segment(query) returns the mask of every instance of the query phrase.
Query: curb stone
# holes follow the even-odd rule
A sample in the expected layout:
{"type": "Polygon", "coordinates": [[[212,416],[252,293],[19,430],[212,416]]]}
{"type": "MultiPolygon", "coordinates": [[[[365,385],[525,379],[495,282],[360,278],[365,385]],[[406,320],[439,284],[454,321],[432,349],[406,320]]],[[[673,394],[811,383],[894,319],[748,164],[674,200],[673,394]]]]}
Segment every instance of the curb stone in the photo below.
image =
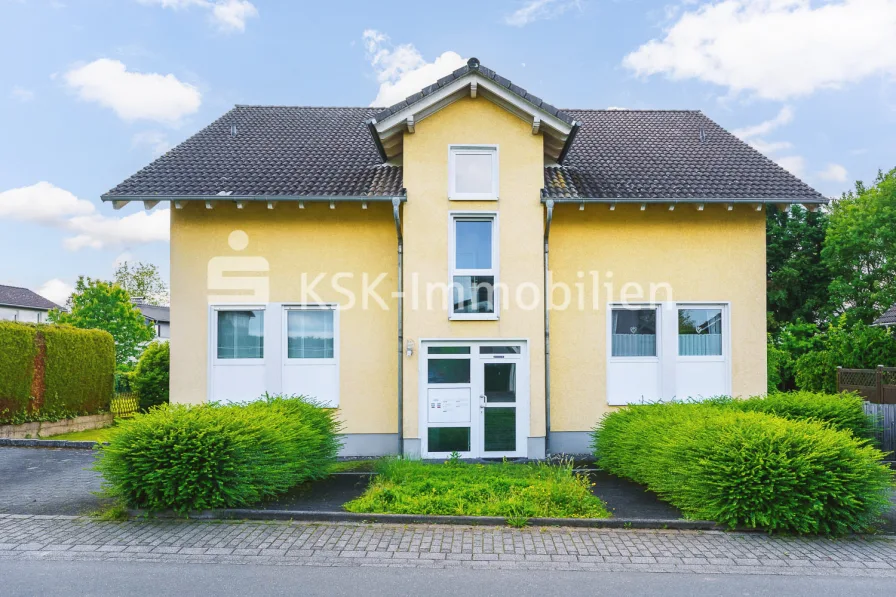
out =
{"type": "Polygon", "coordinates": [[[0,441],[0,447],[39,448],[56,448],[79,449],[85,449],[92,450],[100,442],[92,441],[75,441],[61,440],[39,439],[12,439],[2,438],[0,441]]]}
{"type": "MultiPolygon", "coordinates": [[[[151,513],[144,510],[128,510],[131,518],[183,519],[198,520],[292,520],[326,522],[356,522],[398,524],[426,524],[480,526],[508,526],[506,517],[482,516],[458,516],[360,513],[337,511],[267,510],[251,509],[222,509],[194,512],[183,518],[170,511],[151,513]]],[[[538,527],[547,526],[589,528],[673,530],[700,530],[723,531],[728,528],[711,521],[669,519],[636,519],[528,518],[528,526],[538,527]]],[[[756,529],[736,529],[750,531],[756,529]]]]}

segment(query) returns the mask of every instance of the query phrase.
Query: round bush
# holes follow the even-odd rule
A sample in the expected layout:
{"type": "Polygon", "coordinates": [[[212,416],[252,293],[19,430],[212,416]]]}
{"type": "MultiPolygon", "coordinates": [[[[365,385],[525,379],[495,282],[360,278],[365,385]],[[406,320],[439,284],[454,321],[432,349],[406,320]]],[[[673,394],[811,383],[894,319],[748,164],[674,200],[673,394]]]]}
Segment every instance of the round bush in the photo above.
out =
{"type": "Polygon", "coordinates": [[[308,480],[326,476],[338,450],[337,427],[333,411],[322,409],[299,398],[271,398],[247,405],[163,405],[120,423],[120,430],[100,452],[97,468],[104,476],[109,490],[132,507],[153,511],[170,509],[180,513],[199,510],[250,506],[308,480]]]}
{"type": "Polygon", "coordinates": [[[169,403],[169,380],[170,358],[169,344],[165,342],[153,342],[146,347],[139,360],[135,369],[129,377],[132,389],[137,393],[140,411],[146,411],[155,406],[169,403]]]}
{"type": "Polygon", "coordinates": [[[879,461],[884,454],[851,434],[817,422],[788,420],[764,413],[739,411],[706,404],[678,404],[633,405],[610,414],[603,419],[595,433],[595,452],[603,469],[643,484],[680,509],[689,518],[713,520],[731,527],[746,527],[785,532],[835,534],[868,530],[888,507],[893,473],[879,461]]]}

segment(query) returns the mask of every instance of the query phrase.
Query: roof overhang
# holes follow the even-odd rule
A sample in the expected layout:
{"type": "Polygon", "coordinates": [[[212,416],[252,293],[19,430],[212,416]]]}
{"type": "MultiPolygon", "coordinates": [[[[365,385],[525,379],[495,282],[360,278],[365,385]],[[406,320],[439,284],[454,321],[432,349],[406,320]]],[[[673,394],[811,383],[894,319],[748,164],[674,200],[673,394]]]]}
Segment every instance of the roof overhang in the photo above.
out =
{"type": "Polygon", "coordinates": [[[236,195],[222,194],[203,196],[151,195],[145,196],[111,195],[107,194],[100,197],[103,202],[111,202],[114,209],[119,210],[131,202],[142,202],[147,210],[151,209],[161,202],[171,202],[176,209],[181,209],[186,203],[204,203],[208,209],[212,209],[214,205],[223,202],[233,203],[240,209],[247,204],[254,203],[267,204],[269,209],[273,209],[279,203],[295,203],[302,207],[306,203],[330,203],[332,208],[337,203],[354,203],[366,208],[368,203],[393,203],[396,199],[400,202],[407,202],[407,195],[395,196],[314,196],[292,195],[236,195]]]}
{"type": "Polygon", "coordinates": [[[568,123],[485,76],[477,70],[471,71],[377,122],[376,118],[368,121],[368,127],[379,152],[384,161],[402,154],[404,133],[413,133],[417,124],[429,116],[464,97],[482,98],[492,102],[525,121],[531,125],[533,134],[542,134],[544,138],[544,153],[559,163],[566,154],[578,127],[577,123],[568,123]]]}
{"type": "Polygon", "coordinates": [[[751,206],[757,211],[761,211],[764,205],[775,205],[780,209],[785,209],[794,204],[801,204],[810,211],[815,211],[821,206],[829,204],[830,200],[823,198],[746,198],[742,197],[734,198],[664,198],[660,197],[642,198],[635,197],[617,198],[598,198],[556,197],[542,196],[541,202],[545,204],[551,201],[553,205],[568,204],[578,205],[583,209],[585,204],[600,204],[609,205],[612,210],[618,204],[639,204],[643,211],[649,205],[667,205],[669,210],[674,210],[677,204],[695,205],[698,210],[703,210],[705,205],[725,205],[729,211],[733,210],[735,205],[745,206],[751,206]]]}

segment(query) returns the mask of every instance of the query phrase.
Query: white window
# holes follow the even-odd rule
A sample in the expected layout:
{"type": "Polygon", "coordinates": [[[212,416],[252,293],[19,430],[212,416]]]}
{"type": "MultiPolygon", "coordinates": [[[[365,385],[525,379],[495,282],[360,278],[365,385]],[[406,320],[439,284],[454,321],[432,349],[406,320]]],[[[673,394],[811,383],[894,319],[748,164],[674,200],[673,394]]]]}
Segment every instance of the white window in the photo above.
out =
{"type": "Polygon", "coordinates": [[[338,328],[338,313],[336,305],[303,305],[299,306],[283,306],[285,333],[281,380],[283,393],[294,395],[304,395],[332,407],[337,407],[339,403],[339,376],[338,355],[339,351],[338,328]]]}
{"type": "Polygon", "coordinates": [[[451,319],[498,319],[497,304],[498,263],[497,244],[497,213],[475,213],[473,214],[451,214],[450,256],[450,270],[451,302],[449,315],[451,319]]]}
{"type": "Polygon", "coordinates": [[[670,400],[694,400],[730,394],[731,365],[729,339],[728,305],[724,303],[707,304],[697,303],[692,304],[665,302],[652,305],[610,305],[608,320],[608,347],[607,392],[608,404],[613,405],[670,400]]]}
{"type": "Polygon", "coordinates": [[[499,191],[498,177],[498,146],[480,146],[449,146],[449,199],[456,200],[497,200],[499,191]]]}
{"type": "Polygon", "coordinates": [[[217,359],[264,359],[264,310],[217,310],[217,359]]]}

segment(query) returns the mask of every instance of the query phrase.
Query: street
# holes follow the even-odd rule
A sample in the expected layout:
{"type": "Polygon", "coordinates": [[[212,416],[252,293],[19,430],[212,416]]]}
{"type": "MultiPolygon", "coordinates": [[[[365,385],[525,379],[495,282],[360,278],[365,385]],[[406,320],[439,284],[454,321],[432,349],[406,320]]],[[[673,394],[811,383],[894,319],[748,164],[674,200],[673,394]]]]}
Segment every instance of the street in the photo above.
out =
{"type": "Polygon", "coordinates": [[[437,596],[472,595],[512,595],[516,597],[589,594],[596,595],[694,596],[779,595],[816,597],[840,595],[859,595],[892,592],[896,586],[894,578],[852,578],[751,575],[661,574],[637,572],[586,572],[531,570],[473,570],[467,569],[433,570],[406,568],[237,565],[198,564],[163,564],[148,562],[0,561],[0,578],[4,578],[2,593],[7,597],[41,595],[45,597],[79,595],[84,597],[122,595],[132,596],[235,595],[279,596],[284,595],[370,596],[417,595],[437,596]]]}

